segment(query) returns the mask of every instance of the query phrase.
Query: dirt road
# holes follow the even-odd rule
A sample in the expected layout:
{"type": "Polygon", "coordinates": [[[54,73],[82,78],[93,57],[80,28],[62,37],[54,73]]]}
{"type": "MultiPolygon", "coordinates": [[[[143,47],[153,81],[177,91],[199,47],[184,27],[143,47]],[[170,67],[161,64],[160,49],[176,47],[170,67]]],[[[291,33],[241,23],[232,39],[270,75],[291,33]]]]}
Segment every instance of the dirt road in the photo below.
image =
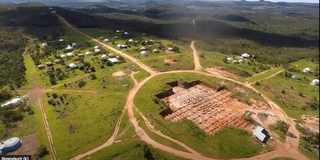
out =
{"type": "Polygon", "coordinates": [[[271,78],[285,71],[284,70],[284,69],[281,70],[269,76],[255,81],[250,83],[250,85],[254,84],[258,81],[259,81],[271,78]]]}
{"type": "Polygon", "coordinates": [[[194,70],[199,71],[201,71],[202,68],[200,62],[197,50],[196,50],[194,45],[195,41],[192,41],[190,45],[190,48],[193,50],[194,64],[195,67],[194,70]]]}
{"type": "MultiPolygon", "coordinates": [[[[215,73],[205,73],[201,71],[201,67],[198,54],[194,46],[194,40],[190,46],[193,51],[195,70],[183,71],[157,72],[142,63],[138,60],[93,38],[83,33],[75,28],[71,25],[63,18],[59,16],[62,22],[72,29],[98,43],[104,47],[117,53],[130,60],[135,63],[143,69],[150,73],[150,76],[146,78],[139,83],[135,82],[135,85],[128,95],[126,104],[115,128],[115,131],[110,139],[104,144],[84,154],[75,157],[74,159],[79,159],[84,156],[92,154],[103,148],[108,146],[112,144],[118,132],[120,124],[123,114],[126,109],[128,110],[129,119],[134,127],[137,134],[143,141],[151,145],[155,148],[165,151],[184,158],[200,160],[213,159],[211,158],[205,157],[190,148],[186,147],[187,150],[191,151],[191,153],[180,151],[167,146],[161,144],[155,141],[149,137],[146,133],[139,125],[137,120],[134,115],[133,108],[134,110],[133,101],[136,94],[143,85],[148,81],[156,76],[165,74],[176,73],[196,73],[201,74],[206,76],[215,77],[222,79],[228,80],[249,88],[253,89],[255,92],[260,93],[256,89],[249,85],[220,75],[215,73]]],[[[286,143],[282,144],[277,144],[278,148],[274,151],[245,159],[269,159],[273,157],[288,157],[297,158],[303,160],[307,158],[299,152],[297,148],[299,143],[299,139],[287,138],[286,143]]],[[[290,125],[289,131],[299,137],[299,134],[295,127],[293,120],[287,116],[281,108],[268,98],[262,94],[261,95],[269,104],[274,112],[283,120],[290,125]]],[[[159,135],[162,135],[162,133],[156,131],[147,118],[143,118],[146,123],[151,131],[159,135]]],[[[169,138],[165,136],[163,137],[180,144],[182,146],[187,146],[182,143],[178,141],[169,138]]]]}

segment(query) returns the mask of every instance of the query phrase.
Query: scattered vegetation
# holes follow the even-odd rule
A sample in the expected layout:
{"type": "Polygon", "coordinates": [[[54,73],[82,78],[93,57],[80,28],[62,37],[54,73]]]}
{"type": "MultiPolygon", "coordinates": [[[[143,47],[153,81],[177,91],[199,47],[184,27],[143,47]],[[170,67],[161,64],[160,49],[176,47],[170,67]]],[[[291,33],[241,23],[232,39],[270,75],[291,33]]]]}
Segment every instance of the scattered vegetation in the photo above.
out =
{"type": "Polygon", "coordinates": [[[275,124],[273,124],[269,126],[269,129],[274,132],[278,134],[280,139],[283,140],[287,139],[286,138],[287,132],[290,126],[286,123],[283,121],[279,121],[275,124]]]}

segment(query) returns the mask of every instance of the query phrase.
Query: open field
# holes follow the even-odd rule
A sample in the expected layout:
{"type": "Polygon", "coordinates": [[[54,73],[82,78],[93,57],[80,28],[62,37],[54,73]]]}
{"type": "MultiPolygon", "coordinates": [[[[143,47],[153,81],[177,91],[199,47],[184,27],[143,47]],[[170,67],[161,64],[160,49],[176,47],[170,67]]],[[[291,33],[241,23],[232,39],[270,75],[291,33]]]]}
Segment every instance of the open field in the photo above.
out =
{"type": "Polygon", "coordinates": [[[75,93],[73,94],[48,93],[49,97],[46,95],[44,99],[45,104],[46,112],[53,136],[54,144],[59,158],[63,159],[67,159],[91,149],[105,142],[111,135],[114,129],[118,117],[124,104],[122,100],[123,94],[106,94],[102,95],[92,94],[88,94],[84,95],[75,93]]]}
{"type": "Polygon", "coordinates": [[[87,159],[96,160],[102,160],[100,159],[109,160],[147,160],[151,159],[160,160],[184,160],[183,158],[177,157],[168,153],[161,151],[155,149],[145,143],[138,140],[136,140],[129,142],[125,143],[121,142],[115,144],[111,146],[101,150],[92,155],[83,158],[83,160],[87,159]]]}
{"type": "MultiPolygon", "coordinates": [[[[316,65],[309,61],[309,63],[302,65],[297,66],[302,66],[296,70],[286,71],[275,76],[269,79],[259,81],[260,85],[255,85],[255,87],[268,96],[279,105],[283,108],[286,113],[291,117],[299,119],[301,114],[309,114],[319,116],[319,109],[317,104],[319,100],[319,86],[314,86],[309,83],[316,77],[312,74],[307,74],[301,72],[305,65],[311,67],[316,65]],[[292,74],[298,76],[298,79],[291,79],[292,74]]],[[[295,67],[299,62],[295,62],[297,63],[293,63],[295,67]]],[[[306,61],[299,61],[304,63],[306,61]]]]}
{"type": "Polygon", "coordinates": [[[190,70],[194,68],[194,67],[193,63],[189,63],[192,62],[192,55],[190,54],[179,54],[181,55],[177,56],[174,55],[163,58],[158,58],[142,60],[143,63],[149,66],[155,70],[160,72],[176,70],[190,70]],[[172,59],[175,61],[174,64],[166,62],[165,59],[172,59]]]}
{"type": "Polygon", "coordinates": [[[272,68],[269,70],[265,70],[267,71],[261,74],[255,75],[249,78],[248,78],[247,82],[250,83],[252,83],[258,81],[262,79],[267,78],[270,76],[272,76],[272,75],[277,73],[277,72],[281,71],[281,70],[280,66],[279,68],[272,68]]]}
{"type": "Polygon", "coordinates": [[[190,74],[180,73],[178,74],[171,74],[159,76],[152,79],[143,86],[137,94],[136,98],[134,100],[135,105],[139,108],[140,111],[144,113],[154,126],[163,133],[184,143],[202,154],[206,156],[217,158],[226,158],[245,157],[255,155],[264,150],[270,150],[271,148],[267,143],[267,148],[263,148],[260,142],[255,139],[249,132],[240,129],[225,127],[218,131],[212,135],[208,134],[199,128],[192,122],[188,120],[183,120],[175,122],[171,122],[162,118],[160,112],[167,108],[160,103],[156,104],[154,100],[155,99],[154,95],[170,89],[171,87],[165,83],[180,80],[188,82],[199,80],[208,84],[216,88],[220,87],[219,82],[222,80],[196,75],[198,74],[190,74]],[[219,136],[227,137],[225,136],[234,138],[231,138],[226,139],[219,136]],[[239,148],[244,148],[240,152],[239,148]]]}

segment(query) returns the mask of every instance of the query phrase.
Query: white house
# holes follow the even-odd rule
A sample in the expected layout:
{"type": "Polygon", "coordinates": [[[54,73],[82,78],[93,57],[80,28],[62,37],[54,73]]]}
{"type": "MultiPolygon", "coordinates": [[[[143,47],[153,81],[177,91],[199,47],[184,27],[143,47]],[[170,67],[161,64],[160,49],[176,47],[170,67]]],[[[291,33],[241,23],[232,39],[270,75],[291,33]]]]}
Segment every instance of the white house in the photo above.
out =
{"type": "Polygon", "coordinates": [[[270,137],[267,131],[263,128],[259,126],[257,127],[256,128],[253,134],[256,138],[260,140],[261,142],[266,143],[270,137]]]}
{"type": "Polygon", "coordinates": [[[124,32],[124,35],[129,35],[129,32],[124,32]]]}
{"type": "Polygon", "coordinates": [[[159,53],[159,50],[158,49],[154,49],[153,52],[154,53],[159,53]]]}
{"type": "Polygon", "coordinates": [[[95,46],[94,49],[99,49],[99,46],[95,46]]]}
{"type": "Polygon", "coordinates": [[[127,48],[127,45],[123,44],[119,47],[122,48],[127,48]]]}
{"type": "Polygon", "coordinates": [[[246,53],[244,53],[240,55],[242,56],[240,57],[245,58],[250,58],[250,55],[246,53]]]}
{"type": "Polygon", "coordinates": [[[73,57],[75,55],[72,53],[67,53],[67,57],[73,57]]]}
{"type": "Polygon", "coordinates": [[[102,61],[103,60],[107,60],[108,56],[104,54],[101,56],[102,61]]]}
{"type": "Polygon", "coordinates": [[[242,63],[244,63],[244,61],[245,60],[241,59],[237,62],[242,63]]]}
{"type": "Polygon", "coordinates": [[[85,56],[90,56],[91,54],[88,50],[85,54],[85,56]]]}
{"type": "Polygon", "coordinates": [[[4,104],[1,105],[1,107],[14,107],[19,105],[23,102],[21,98],[17,97],[9,101],[4,104]]]}
{"type": "Polygon", "coordinates": [[[146,51],[148,49],[146,47],[142,47],[141,46],[140,51],[146,51]]]}
{"type": "Polygon", "coordinates": [[[120,48],[121,48],[121,44],[117,44],[117,47],[120,48]]]}
{"type": "Polygon", "coordinates": [[[109,42],[109,39],[104,39],[103,41],[106,43],[107,42],[109,42]]]}
{"type": "Polygon", "coordinates": [[[293,79],[298,79],[298,76],[297,75],[293,75],[292,78],[293,79]]]}
{"type": "Polygon", "coordinates": [[[116,33],[120,33],[120,30],[116,30],[116,33]]]}
{"type": "Polygon", "coordinates": [[[42,43],[42,47],[46,47],[48,45],[46,43],[42,43]]]}
{"type": "Polygon", "coordinates": [[[145,56],[147,56],[148,55],[146,51],[142,51],[141,50],[140,55],[145,56]]]}
{"type": "Polygon", "coordinates": [[[113,63],[115,63],[119,62],[119,60],[115,58],[110,58],[107,60],[113,63]]]}
{"type": "Polygon", "coordinates": [[[102,50],[98,49],[94,49],[95,54],[96,53],[98,53],[102,50]]]}
{"type": "Polygon", "coordinates": [[[311,68],[307,68],[309,67],[303,69],[304,74],[305,73],[311,73],[312,72],[311,68]]]}
{"type": "Polygon", "coordinates": [[[45,67],[45,65],[41,64],[36,67],[39,69],[44,69],[45,67]]]}
{"type": "Polygon", "coordinates": [[[60,55],[61,59],[67,58],[66,57],[66,55],[60,55]]]}
{"type": "Polygon", "coordinates": [[[230,57],[228,57],[227,60],[227,62],[231,63],[234,59],[230,57]]]}
{"type": "Polygon", "coordinates": [[[72,47],[76,47],[77,45],[77,43],[72,43],[72,47]]]}
{"type": "Polygon", "coordinates": [[[78,66],[74,63],[72,63],[68,65],[71,70],[73,69],[77,69],[78,66]]]}
{"type": "Polygon", "coordinates": [[[169,47],[168,49],[169,51],[173,51],[175,50],[171,47],[169,47]]]}
{"type": "Polygon", "coordinates": [[[73,47],[70,45],[69,45],[65,48],[68,50],[73,50],[73,47]]]}
{"type": "Polygon", "coordinates": [[[311,83],[312,85],[319,86],[319,79],[314,79],[311,83]]]}
{"type": "Polygon", "coordinates": [[[118,39],[120,37],[116,36],[115,35],[114,39],[118,39]]]}
{"type": "Polygon", "coordinates": [[[129,39],[128,42],[133,42],[133,39],[129,39]]]}
{"type": "Polygon", "coordinates": [[[64,42],[64,39],[60,39],[59,42],[64,42]]]}

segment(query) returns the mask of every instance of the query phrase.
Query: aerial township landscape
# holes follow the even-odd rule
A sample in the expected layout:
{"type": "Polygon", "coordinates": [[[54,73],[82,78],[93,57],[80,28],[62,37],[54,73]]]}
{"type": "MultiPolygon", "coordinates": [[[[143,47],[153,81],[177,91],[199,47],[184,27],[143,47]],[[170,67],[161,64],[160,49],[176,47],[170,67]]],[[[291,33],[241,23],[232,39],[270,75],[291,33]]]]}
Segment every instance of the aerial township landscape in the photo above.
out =
{"type": "Polygon", "coordinates": [[[72,0],[67,2],[58,0],[35,2],[22,1],[18,3],[4,0],[0,5],[0,156],[19,155],[30,155],[33,159],[50,160],[78,160],[82,159],[99,160],[115,159],[122,160],[175,160],[179,159],[210,160],[228,159],[267,160],[319,160],[319,3],[299,3],[259,1],[182,1],[178,0],[166,1],[155,0],[119,1],[106,0],[97,2],[72,0]]]}

